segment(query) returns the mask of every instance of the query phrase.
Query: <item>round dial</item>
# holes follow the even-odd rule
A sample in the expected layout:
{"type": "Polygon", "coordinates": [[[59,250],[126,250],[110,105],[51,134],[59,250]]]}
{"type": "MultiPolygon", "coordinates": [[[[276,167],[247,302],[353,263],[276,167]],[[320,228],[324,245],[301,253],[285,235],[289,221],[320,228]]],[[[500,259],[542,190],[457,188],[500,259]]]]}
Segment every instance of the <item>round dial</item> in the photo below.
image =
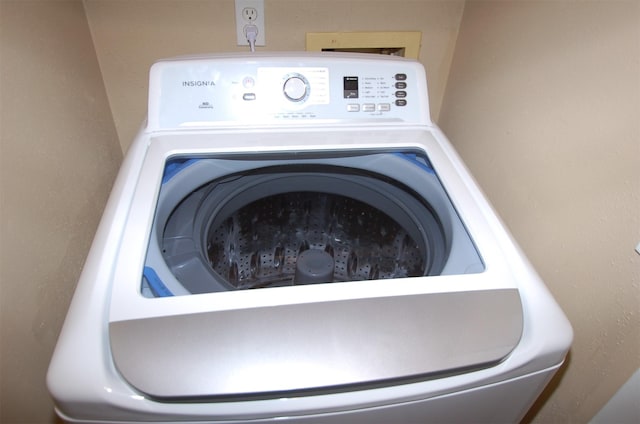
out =
{"type": "Polygon", "coordinates": [[[302,101],[306,99],[309,93],[310,86],[308,82],[304,76],[299,74],[294,74],[287,76],[283,86],[283,92],[287,99],[296,102],[302,101]]]}

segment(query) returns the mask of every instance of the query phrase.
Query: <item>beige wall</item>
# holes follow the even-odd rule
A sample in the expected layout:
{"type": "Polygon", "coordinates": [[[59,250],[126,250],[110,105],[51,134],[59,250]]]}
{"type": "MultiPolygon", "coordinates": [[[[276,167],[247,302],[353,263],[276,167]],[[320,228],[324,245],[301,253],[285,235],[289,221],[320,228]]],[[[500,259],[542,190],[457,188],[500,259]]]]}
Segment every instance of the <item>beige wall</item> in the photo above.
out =
{"type": "Polygon", "coordinates": [[[467,2],[465,9],[439,122],[570,318],[575,330],[575,340],[565,372],[555,392],[547,391],[548,401],[533,420],[542,423],[587,422],[640,365],[640,256],[633,249],[640,240],[640,2],[632,1],[562,2],[467,2]]]}
{"type": "Polygon", "coordinates": [[[121,157],[118,142],[82,4],[76,1],[2,1],[0,6],[0,300],[0,423],[45,423],[54,421],[53,407],[45,387],[46,369],[75,284],[121,157]]]}
{"type": "MultiPolygon", "coordinates": [[[[151,1],[139,0],[120,1],[102,0],[84,0],[85,5],[100,65],[123,151],[127,149],[145,116],[148,70],[154,61],[161,58],[188,54],[235,51],[247,51],[247,47],[236,47],[234,11],[234,0],[155,0],[151,1]]],[[[257,50],[281,51],[304,50],[306,32],[393,31],[422,31],[420,59],[427,66],[433,117],[437,118],[464,4],[462,0],[428,1],[364,0],[265,0],[265,22],[266,46],[257,50]]]]}

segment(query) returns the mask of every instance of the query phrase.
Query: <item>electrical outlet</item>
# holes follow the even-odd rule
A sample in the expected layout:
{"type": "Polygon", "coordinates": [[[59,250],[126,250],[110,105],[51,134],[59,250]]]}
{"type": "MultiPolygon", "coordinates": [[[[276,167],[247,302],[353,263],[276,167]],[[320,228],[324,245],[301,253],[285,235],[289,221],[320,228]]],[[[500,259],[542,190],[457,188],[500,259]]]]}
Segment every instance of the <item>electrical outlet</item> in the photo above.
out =
{"type": "Polygon", "coordinates": [[[237,32],[237,45],[242,46],[248,46],[249,44],[246,35],[246,27],[249,25],[255,25],[258,31],[256,41],[256,46],[265,46],[265,37],[264,0],[235,0],[236,34],[237,32]]]}
{"type": "Polygon", "coordinates": [[[244,20],[248,23],[252,23],[256,21],[258,14],[257,10],[255,8],[251,7],[247,7],[243,9],[241,13],[244,20]]]}

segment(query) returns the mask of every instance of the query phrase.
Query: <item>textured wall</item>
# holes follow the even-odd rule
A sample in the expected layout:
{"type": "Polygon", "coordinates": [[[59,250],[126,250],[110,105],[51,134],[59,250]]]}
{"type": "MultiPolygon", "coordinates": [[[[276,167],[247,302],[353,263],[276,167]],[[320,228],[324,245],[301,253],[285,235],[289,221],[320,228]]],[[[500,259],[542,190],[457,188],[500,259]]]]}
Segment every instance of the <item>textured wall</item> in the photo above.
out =
{"type": "Polygon", "coordinates": [[[82,4],[78,1],[1,1],[0,10],[0,279],[0,423],[45,423],[54,421],[53,407],[45,387],[46,369],[72,293],[121,157],[118,142],[82,4]]]}
{"type": "MultiPolygon", "coordinates": [[[[248,51],[247,47],[236,47],[234,0],[155,0],[151,2],[142,0],[117,1],[105,0],[84,0],[97,53],[123,151],[127,149],[146,114],[146,104],[148,69],[155,60],[178,55],[236,51],[248,51]]],[[[433,117],[437,118],[464,3],[460,0],[429,1],[362,0],[265,0],[266,47],[258,47],[257,51],[300,51],[305,49],[305,36],[307,32],[392,31],[422,31],[421,61],[427,66],[433,117]]]]}
{"type": "Polygon", "coordinates": [[[439,122],[562,306],[575,328],[575,341],[562,379],[556,379],[557,390],[545,393],[551,397],[534,419],[542,423],[587,422],[640,365],[640,256],[633,250],[640,238],[640,3],[634,1],[576,2],[467,2],[465,9],[439,122]]]}

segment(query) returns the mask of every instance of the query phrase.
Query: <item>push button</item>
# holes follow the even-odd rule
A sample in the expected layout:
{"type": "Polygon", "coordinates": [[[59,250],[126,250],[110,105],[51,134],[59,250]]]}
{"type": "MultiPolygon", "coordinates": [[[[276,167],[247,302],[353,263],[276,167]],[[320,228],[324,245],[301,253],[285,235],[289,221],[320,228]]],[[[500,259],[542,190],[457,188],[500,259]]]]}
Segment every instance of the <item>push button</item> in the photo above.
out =
{"type": "Polygon", "coordinates": [[[362,105],[362,111],[365,112],[371,112],[375,111],[375,104],[371,103],[367,103],[362,105]]]}
{"type": "Polygon", "coordinates": [[[403,73],[399,73],[395,75],[395,79],[398,81],[405,81],[407,79],[407,75],[403,73]]]}
{"type": "Polygon", "coordinates": [[[407,96],[407,92],[405,91],[396,91],[395,94],[396,97],[399,98],[405,98],[407,96]]]}
{"type": "Polygon", "coordinates": [[[360,109],[360,105],[358,104],[347,104],[347,111],[350,112],[358,112],[360,109]]]}
{"type": "Polygon", "coordinates": [[[399,99],[395,101],[395,105],[400,107],[405,106],[407,105],[407,101],[404,99],[399,99]]]}
{"type": "Polygon", "coordinates": [[[391,111],[390,110],[390,104],[388,103],[381,103],[377,105],[377,110],[381,112],[391,111]]]}
{"type": "Polygon", "coordinates": [[[252,77],[248,76],[244,78],[242,83],[245,88],[250,89],[254,87],[255,85],[255,81],[252,77]]]}
{"type": "Polygon", "coordinates": [[[407,83],[405,82],[396,82],[395,84],[395,88],[399,89],[403,89],[407,88],[407,83]]]}

